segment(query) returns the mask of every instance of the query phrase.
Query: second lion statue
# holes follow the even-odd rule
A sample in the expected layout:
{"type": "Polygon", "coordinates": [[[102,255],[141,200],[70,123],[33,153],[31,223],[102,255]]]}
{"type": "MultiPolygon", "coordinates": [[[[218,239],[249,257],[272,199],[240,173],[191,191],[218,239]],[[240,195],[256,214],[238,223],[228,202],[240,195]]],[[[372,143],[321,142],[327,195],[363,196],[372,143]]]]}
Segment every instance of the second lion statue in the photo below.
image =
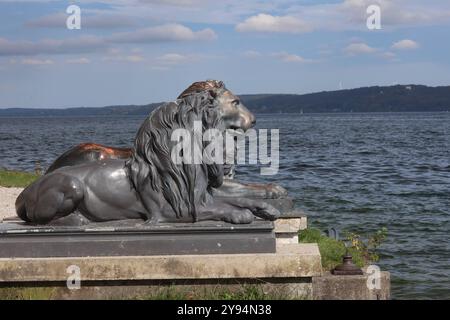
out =
{"type": "MultiPolygon", "coordinates": [[[[225,87],[222,82],[218,82],[215,86],[206,90],[183,96],[174,102],[165,104],[153,111],[141,126],[136,136],[130,159],[109,159],[89,162],[77,165],[62,167],[43,176],[22,191],[16,201],[16,212],[21,219],[30,223],[45,224],[69,215],[76,211],[91,221],[98,222],[131,219],[144,219],[147,223],[170,222],[192,222],[208,220],[216,220],[239,224],[252,222],[256,216],[269,220],[275,220],[280,214],[278,210],[265,202],[243,198],[216,198],[211,189],[219,187],[223,184],[224,166],[220,164],[175,164],[171,158],[171,151],[176,142],[171,140],[171,133],[177,129],[193,130],[194,121],[201,121],[204,130],[215,128],[223,132],[227,129],[241,129],[245,131],[254,125],[254,116],[225,87]]],[[[204,143],[201,137],[193,142],[204,147],[204,143]]]]}

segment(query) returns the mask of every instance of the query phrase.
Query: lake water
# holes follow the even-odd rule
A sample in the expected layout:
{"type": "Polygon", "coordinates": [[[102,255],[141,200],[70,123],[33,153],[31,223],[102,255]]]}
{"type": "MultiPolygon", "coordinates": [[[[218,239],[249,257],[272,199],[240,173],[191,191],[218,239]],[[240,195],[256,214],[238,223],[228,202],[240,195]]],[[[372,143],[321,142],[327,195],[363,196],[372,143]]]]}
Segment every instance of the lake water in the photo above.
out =
{"type": "MultiPolygon", "coordinates": [[[[243,180],[276,182],[287,188],[296,201],[296,205],[308,213],[310,226],[325,230],[332,226],[343,232],[371,233],[386,225],[389,235],[381,250],[380,268],[391,272],[392,282],[392,295],[394,299],[417,298],[450,298],[450,113],[382,113],[376,114],[348,114],[258,115],[258,128],[280,128],[280,170],[277,176],[260,176],[258,167],[243,166],[238,171],[238,177],[243,180]]],[[[87,117],[83,118],[0,118],[0,168],[34,170],[37,161],[44,169],[56,157],[75,144],[92,141],[113,146],[130,146],[143,117],[87,117]]]]}

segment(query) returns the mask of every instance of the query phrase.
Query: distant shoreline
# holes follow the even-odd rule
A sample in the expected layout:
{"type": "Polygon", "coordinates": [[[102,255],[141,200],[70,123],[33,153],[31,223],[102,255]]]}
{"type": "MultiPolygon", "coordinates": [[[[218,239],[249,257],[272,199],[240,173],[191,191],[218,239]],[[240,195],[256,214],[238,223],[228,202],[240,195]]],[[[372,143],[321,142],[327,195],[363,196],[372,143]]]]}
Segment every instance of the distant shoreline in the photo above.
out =
{"type": "MultiPolygon", "coordinates": [[[[300,95],[294,94],[263,94],[239,95],[242,101],[254,114],[274,114],[333,113],[369,113],[376,112],[380,113],[393,112],[450,112],[450,86],[432,87],[420,85],[396,85],[383,87],[379,86],[304,94],[300,95]]],[[[62,116],[66,117],[105,116],[122,116],[126,115],[135,116],[146,115],[165,102],[159,102],[142,105],[121,105],[89,108],[83,107],[61,109],[39,108],[0,108],[0,117],[21,117],[26,116],[55,117],[62,116]]]]}
{"type": "MultiPolygon", "coordinates": [[[[362,114],[371,114],[373,115],[380,114],[380,115],[387,114],[438,114],[442,113],[443,114],[450,113],[450,109],[449,111],[394,111],[380,112],[376,111],[370,112],[371,111],[365,112],[306,112],[302,114],[300,113],[288,112],[268,113],[255,112],[256,115],[328,115],[351,114],[355,115],[362,114]]],[[[135,114],[99,115],[13,115],[9,116],[0,114],[0,118],[6,119],[7,118],[41,118],[45,119],[54,118],[94,118],[98,117],[107,118],[134,117],[144,117],[149,114],[135,114]]]]}

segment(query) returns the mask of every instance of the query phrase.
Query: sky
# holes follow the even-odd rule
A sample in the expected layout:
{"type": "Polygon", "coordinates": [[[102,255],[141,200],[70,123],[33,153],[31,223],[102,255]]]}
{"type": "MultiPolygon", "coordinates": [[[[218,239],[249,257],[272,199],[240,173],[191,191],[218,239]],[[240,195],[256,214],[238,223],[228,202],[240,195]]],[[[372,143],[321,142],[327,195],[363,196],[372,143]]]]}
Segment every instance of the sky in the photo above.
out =
{"type": "Polygon", "coordinates": [[[376,85],[421,84],[433,86],[450,85],[450,0],[280,0],[276,1],[254,0],[114,0],[110,1],[94,0],[64,1],[40,0],[0,0],[0,108],[17,107],[44,108],[86,107],[171,101],[192,82],[209,79],[222,80],[235,94],[272,93],[306,93],[376,85]],[[81,29],[68,29],[66,23],[70,15],[66,11],[71,4],[80,7],[81,29]],[[368,29],[367,18],[373,23],[373,11],[366,12],[371,4],[380,8],[380,29],[368,29]]]}

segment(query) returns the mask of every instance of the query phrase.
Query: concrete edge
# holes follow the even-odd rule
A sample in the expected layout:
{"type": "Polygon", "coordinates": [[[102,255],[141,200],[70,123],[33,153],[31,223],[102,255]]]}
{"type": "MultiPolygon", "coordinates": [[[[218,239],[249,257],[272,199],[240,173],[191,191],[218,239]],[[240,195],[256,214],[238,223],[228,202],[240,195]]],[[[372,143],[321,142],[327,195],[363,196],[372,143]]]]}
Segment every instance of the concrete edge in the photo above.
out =
{"type": "Polygon", "coordinates": [[[69,266],[78,266],[82,281],[146,280],[187,279],[228,279],[251,278],[295,278],[320,276],[322,272],[321,257],[317,244],[279,244],[276,253],[258,254],[231,254],[197,255],[147,256],[107,257],[40,258],[0,258],[0,282],[35,282],[66,281],[71,274],[68,270],[69,266]]]}

